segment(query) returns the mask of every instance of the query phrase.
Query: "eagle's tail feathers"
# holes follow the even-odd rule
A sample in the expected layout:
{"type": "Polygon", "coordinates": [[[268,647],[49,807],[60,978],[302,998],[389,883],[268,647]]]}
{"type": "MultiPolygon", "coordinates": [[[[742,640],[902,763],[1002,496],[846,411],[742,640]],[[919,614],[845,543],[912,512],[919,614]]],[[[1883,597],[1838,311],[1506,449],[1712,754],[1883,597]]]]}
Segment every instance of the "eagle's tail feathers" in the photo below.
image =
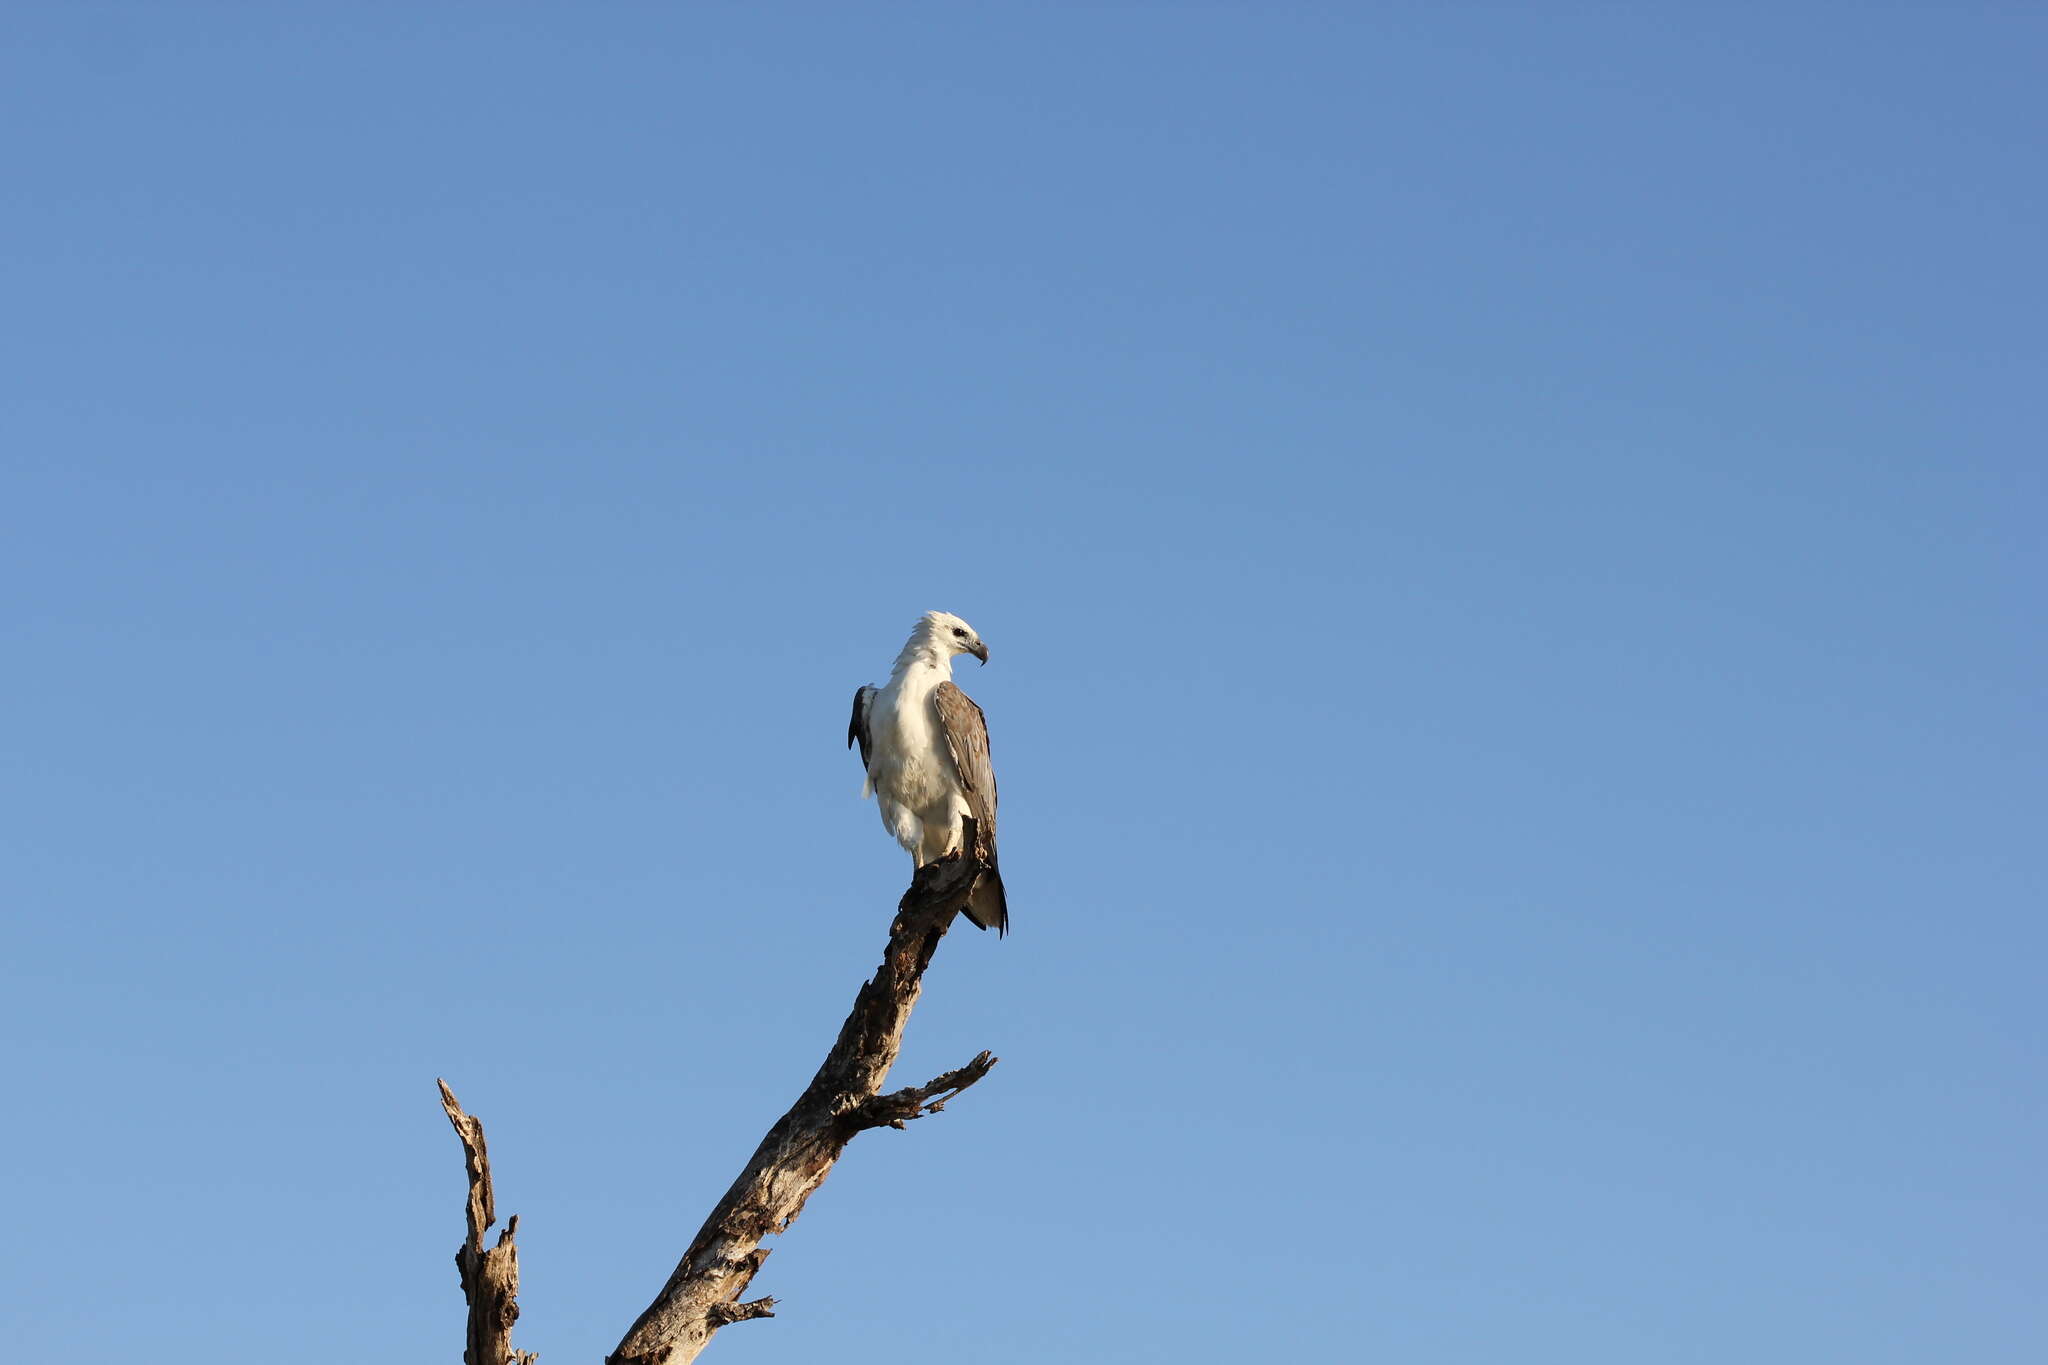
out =
{"type": "Polygon", "coordinates": [[[996,929],[1000,937],[1007,935],[1008,918],[1005,889],[999,871],[991,867],[976,883],[964,908],[965,916],[980,929],[996,929]]]}

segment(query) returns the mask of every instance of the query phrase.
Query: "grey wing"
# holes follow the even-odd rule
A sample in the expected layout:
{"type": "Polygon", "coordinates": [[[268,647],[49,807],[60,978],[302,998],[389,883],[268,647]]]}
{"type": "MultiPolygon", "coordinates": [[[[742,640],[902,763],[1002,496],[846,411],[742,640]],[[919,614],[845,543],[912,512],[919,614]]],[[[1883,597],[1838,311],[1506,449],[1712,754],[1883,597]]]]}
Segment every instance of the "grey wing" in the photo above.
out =
{"type": "Polygon", "coordinates": [[[868,714],[871,699],[879,689],[865,685],[857,689],[854,699],[847,741],[849,749],[857,743],[864,771],[868,768],[871,751],[871,743],[868,714]]]}
{"type": "Polygon", "coordinates": [[[1006,934],[1008,921],[1006,893],[996,856],[996,821],[997,795],[985,718],[979,707],[950,681],[936,688],[933,695],[938,718],[979,832],[979,843],[988,868],[972,889],[963,913],[981,929],[996,928],[1000,936],[1006,934]]]}
{"type": "Polygon", "coordinates": [[[940,723],[973,814],[992,855],[995,837],[997,797],[985,717],[980,708],[953,683],[945,681],[933,693],[940,723]]]}

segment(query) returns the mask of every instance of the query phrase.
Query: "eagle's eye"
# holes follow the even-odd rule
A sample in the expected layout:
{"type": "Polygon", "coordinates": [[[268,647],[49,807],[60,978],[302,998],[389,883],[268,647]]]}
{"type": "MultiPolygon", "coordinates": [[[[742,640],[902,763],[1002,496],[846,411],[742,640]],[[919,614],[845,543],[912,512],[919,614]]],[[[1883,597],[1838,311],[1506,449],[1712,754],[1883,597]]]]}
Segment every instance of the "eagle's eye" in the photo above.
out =
{"type": "Polygon", "coordinates": [[[953,628],[953,634],[957,637],[963,639],[967,638],[967,632],[961,628],[953,628]]]}

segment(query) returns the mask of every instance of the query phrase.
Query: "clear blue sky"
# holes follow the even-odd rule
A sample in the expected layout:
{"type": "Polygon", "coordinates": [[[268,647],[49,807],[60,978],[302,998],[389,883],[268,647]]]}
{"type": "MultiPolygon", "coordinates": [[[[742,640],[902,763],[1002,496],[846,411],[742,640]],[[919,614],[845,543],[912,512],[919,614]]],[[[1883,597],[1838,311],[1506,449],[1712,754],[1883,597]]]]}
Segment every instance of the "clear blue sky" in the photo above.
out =
{"type": "Polygon", "coordinates": [[[925,608],[963,613],[994,649],[964,680],[992,718],[1015,933],[949,939],[911,1032],[904,1084],[994,1049],[1003,1065],[940,1118],[859,1140],[756,1282],[784,1314],[720,1336],[719,1362],[1381,1361],[1406,1365],[1994,1365],[2037,1360],[2043,1333],[2042,870],[2044,125],[2048,16],[2020,6],[26,4],[10,8],[0,61],[4,215],[4,999],[9,1230],[0,1247],[15,1360],[179,1364],[457,1360],[461,1167],[432,1085],[439,1074],[489,1123],[503,1209],[524,1215],[526,1346],[556,1365],[598,1359],[646,1301],[751,1145],[806,1079],[876,955],[909,864],[860,800],[844,714],[925,608]]]}

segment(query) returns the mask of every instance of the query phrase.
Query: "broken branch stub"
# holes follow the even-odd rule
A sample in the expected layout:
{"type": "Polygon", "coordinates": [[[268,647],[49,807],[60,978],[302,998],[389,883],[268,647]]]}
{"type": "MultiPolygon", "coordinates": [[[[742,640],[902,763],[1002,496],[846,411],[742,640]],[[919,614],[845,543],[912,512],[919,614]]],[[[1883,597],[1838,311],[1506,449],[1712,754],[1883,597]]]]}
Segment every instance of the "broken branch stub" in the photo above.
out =
{"type": "Polygon", "coordinates": [[[518,1260],[514,1241],[519,1219],[513,1216],[493,1246],[484,1246],[484,1235],[495,1222],[492,1180],[482,1121],[464,1112],[446,1081],[438,1081],[443,1107],[463,1146],[468,1184],[465,1239],[454,1257],[469,1309],[464,1365],[529,1365],[537,1355],[512,1348],[511,1330],[518,1317],[518,1260]]]}

